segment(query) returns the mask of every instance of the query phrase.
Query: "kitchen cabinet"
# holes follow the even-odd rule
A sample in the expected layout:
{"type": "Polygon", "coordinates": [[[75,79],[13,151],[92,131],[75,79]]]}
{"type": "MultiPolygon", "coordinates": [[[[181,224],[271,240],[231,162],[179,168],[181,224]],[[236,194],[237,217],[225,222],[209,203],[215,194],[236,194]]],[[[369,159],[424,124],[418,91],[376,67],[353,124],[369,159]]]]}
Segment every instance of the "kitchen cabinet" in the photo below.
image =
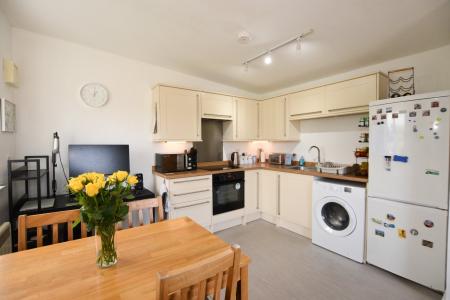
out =
{"type": "Polygon", "coordinates": [[[381,73],[374,74],[330,84],[323,86],[293,93],[287,96],[288,106],[287,108],[289,120],[299,120],[362,113],[368,112],[368,108],[369,102],[380,99],[388,98],[388,80],[387,76],[381,73]]]}
{"type": "Polygon", "coordinates": [[[233,97],[219,94],[209,93],[201,93],[202,113],[202,118],[214,119],[225,120],[232,120],[234,115],[233,110],[234,112],[233,97]]]}
{"type": "Polygon", "coordinates": [[[287,114],[287,98],[283,96],[270,99],[263,101],[260,105],[260,123],[259,127],[261,131],[259,138],[272,141],[299,141],[299,122],[289,120],[287,114]]]}
{"type": "Polygon", "coordinates": [[[153,97],[152,101],[153,105],[153,126],[152,128],[154,141],[201,141],[201,118],[200,114],[201,110],[200,93],[195,91],[158,85],[153,90],[153,97]]]}
{"type": "Polygon", "coordinates": [[[224,122],[223,127],[223,137],[224,141],[250,141],[258,139],[259,129],[259,114],[258,101],[242,98],[234,98],[234,120],[230,122],[224,122]]]}
{"type": "Polygon", "coordinates": [[[306,237],[311,238],[312,198],[312,191],[313,177],[308,175],[284,173],[280,173],[279,190],[279,213],[280,217],[279,226],[293,231],[306,237]]]}
{"type": "Polygon", "coordinates": [[[278,220],[279,210],[279,189],[280,173],[278,172],[262,170],[260,173],[260,185],[259,190],[262,218],[267,221],[276,224],[278,220]]]}
{"type": "Polygon", "coordinates": [[[297,120],[315,118],[323,116],[326,112],[325,101],[325,87],[320,87],[295,93],[288,95],[287,99],[288,107],[288,116],[290,120],[297,120]]]}
{"type": "Polygon", "coordinates": [[[246,222],[252,221],[260,218],[260,190],[261,184],[260,186],[261,175],[259,170],[255,170],[251,171],[246,171],[245,174],[245,214],[246,222]]]}
{"type": "Polygon", "coordinates": [[[165,179],[156,175],[155,178],[156,194],[161,195],[161,186],[165,186],[168,193],[167,198],[170,204],[169,209],[169,219],[173,219],[185,216],[189,217],[210,231],[212,228],[212,175],[207,175],[205,176],[198,176],[174,179],[165,179]]]}
{"type": "Polygon", "coordinates": [[[368,112],[368,108],[369,102],[387,97],[387,84],[388,79],[381,73],[374,74],[325,86],[325,105],[328,116],[368,112]]]}

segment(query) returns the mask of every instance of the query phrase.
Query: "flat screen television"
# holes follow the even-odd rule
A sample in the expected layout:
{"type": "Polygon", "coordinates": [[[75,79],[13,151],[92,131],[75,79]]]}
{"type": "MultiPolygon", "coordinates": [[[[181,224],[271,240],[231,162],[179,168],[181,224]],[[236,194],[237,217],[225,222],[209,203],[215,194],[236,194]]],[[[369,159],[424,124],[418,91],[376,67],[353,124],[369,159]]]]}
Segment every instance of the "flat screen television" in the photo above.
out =
{"type": "Polygon", "coordinates": [[[69,177],[75,177],[86,172],[97,172],[109,175],[119,170],[130,172],[129,153],[129,145],[69,145],[69,177]]]}

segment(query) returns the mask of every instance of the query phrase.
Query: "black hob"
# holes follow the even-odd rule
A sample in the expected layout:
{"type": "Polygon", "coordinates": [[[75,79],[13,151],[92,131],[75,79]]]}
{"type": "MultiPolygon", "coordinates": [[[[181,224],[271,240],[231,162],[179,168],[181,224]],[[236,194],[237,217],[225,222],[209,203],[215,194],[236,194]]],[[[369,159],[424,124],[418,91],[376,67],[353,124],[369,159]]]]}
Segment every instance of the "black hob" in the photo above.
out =
{"type": "Polygon", "coordinates": [[[206,170],[210,171],[227,170],[231,170],[239,168],[240,167],[230,166],[201,166],[203,167],[198,167],[198,169],[206,170]]]}

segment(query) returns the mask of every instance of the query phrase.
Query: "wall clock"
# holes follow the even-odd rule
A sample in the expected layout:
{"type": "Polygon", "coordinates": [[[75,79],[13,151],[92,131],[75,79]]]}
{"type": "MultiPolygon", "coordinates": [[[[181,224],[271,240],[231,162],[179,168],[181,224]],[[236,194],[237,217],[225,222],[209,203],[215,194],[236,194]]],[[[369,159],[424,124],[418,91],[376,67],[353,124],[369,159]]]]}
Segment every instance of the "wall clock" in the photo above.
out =
{"type": "Polygon", "coordinates": [[[109,97],[109,95],[108,91],[104,85],[97,83],[88,83],[82,87],[80,91],[80,95],[82,99],[88,106],[96,108],[104,106],[108,101],[109,97]]]}

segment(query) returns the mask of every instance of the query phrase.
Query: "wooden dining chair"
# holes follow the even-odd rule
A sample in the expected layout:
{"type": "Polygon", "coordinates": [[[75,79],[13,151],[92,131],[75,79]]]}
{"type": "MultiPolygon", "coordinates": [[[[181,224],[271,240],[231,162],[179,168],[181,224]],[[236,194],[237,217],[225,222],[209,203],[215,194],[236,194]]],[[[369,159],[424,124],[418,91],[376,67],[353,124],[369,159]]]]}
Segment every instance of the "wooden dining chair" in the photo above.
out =
{"type": "Polygon", "coordinates": [[[156,300],[183,300],[187,299],[194,300],[205,300],[208,295],[208,299],[220,300],[222,287],[226,287],[225,300],[235,300],[237,293],[237,283],[239,275],[241,251],[239,245],[233,245],[231,248],[192,264],[175,269],[170,271],[157,273],[156,292],[156,300]]]}
{"type": "Polygon", "coordinates": [[[135,227],[157,222],[164,220],[164,215],[162,197],[158,195],[158,197],[150,199],[139,200],[127,202],[129,209],[128,216],[119,224],[117,229],[123,229],[135,227]],[[133,218],[134,215],[137,218],[133,218]]]}
{"type": "MultiPolygon", "coordinates": [[[[20,215],[18,218],[18,251],[27,250],[27,230],[31,228],[36,228],[37,235],[36,240],[37,247],[41,247],[43,244],[43,226],[51,226],[52,230],[52,245],[59,242],[58,235],[59,237],[58,225],[65,223],[67,224],[67,240],[73,240],[73,223],[80,218],[80,209],[72,210],[33,215],[20,215]]],[[[87,236],[87,228],[85,223],[81,222],[81,237],[83,238],[87,236]]]]}

